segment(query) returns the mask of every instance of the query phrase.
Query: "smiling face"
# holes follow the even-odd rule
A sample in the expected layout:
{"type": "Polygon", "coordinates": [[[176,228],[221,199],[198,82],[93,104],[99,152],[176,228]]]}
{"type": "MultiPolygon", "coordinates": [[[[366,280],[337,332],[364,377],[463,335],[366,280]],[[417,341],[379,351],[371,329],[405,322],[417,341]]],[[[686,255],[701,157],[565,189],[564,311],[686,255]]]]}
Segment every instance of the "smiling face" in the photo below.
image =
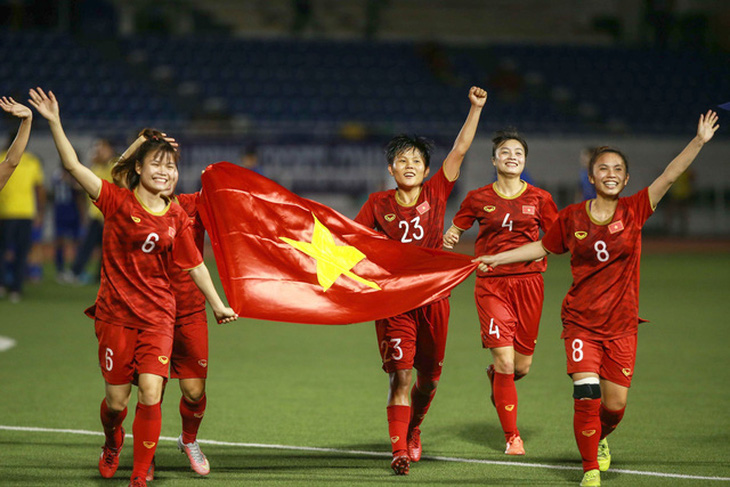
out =
{"type": "Polygon", "coordinates": [[[611,152],[605,152],[598,157],[593,164],[589,176],[589,181],[594,185],[597,194],[606,197],[617,197],[625,187],[629,180],[629,176],[626,165],[622,157],[618,154],[611,152]]]}
{"type": "Polygon", "coordinates": [[[496,148],[492,161],[498,173],[504,176],[519,176],[523,172],[526,159],[525,149],[521,142],[515,139],[506,140],[496,148]]]}
{"type": "Polygon", "coordinates": [[[423,184],[424,178],[428,176],[429,170],[421,153],[417,148],[410,148],[397,153],[393,161],[388,167],[389,172],[394,178],[399,188],[407,190],[417,187],[423,184]]]}
{"type": "Polygon", "coordinates": [[[178,174],[177,163],[175,159],[174,154],[167,151],[157,150],[146,155],[142,163],[137,163],[135,169],[140,178],[140,186],[151,193],[169,195],[173,191],[178,178],[178,174]]]}

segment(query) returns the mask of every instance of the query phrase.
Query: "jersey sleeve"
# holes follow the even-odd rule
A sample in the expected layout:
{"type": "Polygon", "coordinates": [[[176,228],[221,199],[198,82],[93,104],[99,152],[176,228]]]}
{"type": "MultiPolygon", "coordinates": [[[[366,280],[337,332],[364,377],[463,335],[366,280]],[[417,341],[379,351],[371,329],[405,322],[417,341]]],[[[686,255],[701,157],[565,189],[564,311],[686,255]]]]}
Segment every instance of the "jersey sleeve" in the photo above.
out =
{"type": "Polygon", "coordinates": [[[477,216],[472,203],[472,196],[473,192],[469,192],[466,197],[462,202],[458,211],[452,221],[453,225],[463,231],[468,230],[473,224],[477,216]]]}
{"type": "Polygon", "coordinates": [[[175,264],[184,270],[189,270],[199,266],[203,263],[202,256],[195,242],[192,226],[187,220],[183,225],[182,231],[177,234],[174,240],[172,252],[172,259],[175,264]]]}
{"type": "Polygon", "coordinates": [[[99,208],[99,209],[105,218],[115,212],[123,202],[129,190],[121,188],[106,180],[102,180],[102,184],[99,196],[93,202],[94,205],[99,208]]]}
{"type": "Polygon", "coordinates": [[[545,193],[540,210],[540,228],[544,231],[542,232],[547,232],[554,223],[558,218],[558,210],[556,205],[552,197],[549,193],[545,193]]]}
{"type": "Polygon", "coordinates": [[[373,211],[373,207],[372,196],[370,196],[366,202],[365,202],[355,218],[354,221],[365,226],[369,228],[375,228],[376,224],[374,215],[373,211]]]}
{"type": "Polygon", "coordinates": [[[185,211],[190,217],[196,217],[198,212],[197,209],[197,204],[199,197],[199,192],[196,193],[182,194],[175,195],[178,203],[185,211]]]}
{"type": "Polygon", "coordinates": [[[547,230],[542,240],[542,245],[544,249],[553,254],[560,254],[564,253],[568,250],[565,239],[566,213],[560,212],[556,220],[547,230]]]}
{"type": "Polygon", "coordinates": [[[440,199],[446,201],[453,190],[456,180],[450,181],[447,179],[442,166],[424,185],[430,186],[432,192],[440,199]]]}
{"type": "Polygon", "coordinates": [[[638,222],[642,227],[648,219],[654,212],[649,196],[647,187],[633,195],[626,198],[626,203],[633,212],[636,217],[638,222]]]}

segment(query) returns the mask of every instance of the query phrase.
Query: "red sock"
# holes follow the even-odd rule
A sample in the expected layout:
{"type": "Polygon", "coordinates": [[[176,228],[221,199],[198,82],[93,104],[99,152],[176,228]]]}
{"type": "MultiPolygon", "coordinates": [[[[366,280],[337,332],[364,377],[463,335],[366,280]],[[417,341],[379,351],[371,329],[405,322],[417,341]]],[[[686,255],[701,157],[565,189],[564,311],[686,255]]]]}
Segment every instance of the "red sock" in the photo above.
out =
{"type": "Polygon", "coordinates": [[[203,395],[201,399],[196,403],[189,403],[184,396],[180,399],[179,409],[182,420],[182,438],[184,443],[193,443],[196,439],[198,430],[203,418],[206,407],[207,399],[206,395],[203,395]]]}
{"type": "Polygon", "coordinates": [[[600,439],[603,439],[615,430],[622,419],[625,411],[625,407],[619,410],[609,410],[601,403],[599,412],[601,425],[601,434],[600,439]]]}
{"type": "Polygon", "coordinates": [[[393,406],[387,406],[387,413],[389,434],[392,445],[393,454],[406,454],[407,448],[407,438],[408,426],[411,414],[411,406],[405,406],[395,405],[393,406]]]}
{"type": "Polygon", "coordinates": [[[411,417],[410,419],[409,430],[419,426],[422,422],[429,409],[432,400],[435,395],[435,389],[429,394],[422,393],[418,386],[420,381],[417,379],[416,385],[412,388],[410,397],[411,399],[411,417]]]}
{"type": "Polygon", "coordinates": [[[131,478],[140,477],[145,478],[150,465],[154,456],[159,439],[161,428],[161,408],[160,403],[150,406],[138,403],[133,424],[134,453],[133,460],[133,468],[131,478]]]}
{"type": "Polygon", "coordinates": [[[127,408],[120,412],[115,412],[110,410],[105,399],[103,399],[100,408],[100,417],[103,427],[106,439],[105,442],[106,447],[116,449],[122,444],[122,431],[121,426],[127,414],[127,408]]]}
{"type": "Polygon", "coordinates": [[[514,374],[503,374],[495,371],[494,378],[493,388],[496,410],[505,435],[505,441],[509,441],[512,435],[519,434],[516,423],[518,401],[516,389],[514,381],[514,374]]]}
{"type": "Polygon", "coordinates": [[[601,434],[601,422],[599,416],[600,399],[574,399],[574,433],[577,445],[582,458],[584,472],[593,469],[598,469],[597,455],[598,445],[601,434]]]}

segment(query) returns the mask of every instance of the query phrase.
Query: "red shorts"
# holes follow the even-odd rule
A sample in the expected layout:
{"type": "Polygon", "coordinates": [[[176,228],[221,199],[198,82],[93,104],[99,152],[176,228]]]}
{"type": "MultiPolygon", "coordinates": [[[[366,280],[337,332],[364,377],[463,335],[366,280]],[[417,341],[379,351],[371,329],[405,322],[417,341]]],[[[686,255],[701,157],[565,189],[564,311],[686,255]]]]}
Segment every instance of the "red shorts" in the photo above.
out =
{"type": "Polygon", "coordinates": [[[637,346],[637,334],[611,340],[599,340],[583,337],[578,334],[564,340],[567,360],[567,374],[583,372],[590,372],[598,374],[601,378],[625,387],[630,387],[634,370],[637,346]]]}
{"type": "Polygon", "coordinates": [[[476,278],[475,299],[480,323],[483,348],[493,348],[511,346],[519,353],[525,355],[533,355],[537,339],[544,298],[543,274],[536,273],[523,275],[488,278],[476,278]]]}
{"type": "Polygon", "coordinates": [[[200,378],[203,379],[207,378],[208,356],[208,326],[206,321],[174,326],[174,341],[171,359],[171,364],[170,377],[178,379],[200,378]]]}
{"type": "Polygon", "coordinates": [[[152,330],[133,328],[113,324],[96,319],[95,328],[98,341],[98,357],[103,376],[107,383],[114,385],[133,383],[138,375],[142,373],[148,373],[167,378],[170,357],[172,352],[172,336],[168,336],[152,330]]]}
{"type": "Polygon", "coordinates": [[[448,297],[393,317],[376,321],[376,330],[384,371],[391,373],[399,370],[416,368],[421,375],[434,379],[440,378],[444,358],[450,308],[448,297]]]}

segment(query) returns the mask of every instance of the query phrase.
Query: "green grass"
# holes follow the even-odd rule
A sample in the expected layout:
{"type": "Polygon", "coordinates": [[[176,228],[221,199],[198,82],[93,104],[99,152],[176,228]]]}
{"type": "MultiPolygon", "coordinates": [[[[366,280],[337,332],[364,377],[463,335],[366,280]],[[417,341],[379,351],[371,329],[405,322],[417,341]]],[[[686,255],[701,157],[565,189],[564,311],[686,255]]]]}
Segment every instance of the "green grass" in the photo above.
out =
{"type": "MultiPolygon", "coordinates": [[[[213,471],[207,480],[196,479],[172,441],[162,440],[157,451],[157,486],[230,485],[292,486],[469,485],[577,485],[581,475],[579,457],[572,434],[572,386],[566,374],[559,319],[560,304],[570,282],[568,257],[554,257],[546,276],[546,300],[539,342],[530,376],[518,383],[520,427],[528,455],[518,459],[506,458],[497,416],[488,399],[487,352],[481,348],[472,294],[473,277],[454,290],[446,362],[439,390],[423,427],[424,460],[412,467],[410,476],[398,479],[389,472],[389,448],[385,410],[388,377],[381,371],[373,324],[318,326],[243,320],[227,326],[211,325],[208,409],[198,438],[234,444],[205,444],[213,471]],[[326,451],[273,448],[254,444],[333,449],[326,451]],[[448,457],[462,460],[450,461],[428,457],[448,457]]],[[[730,478],[729,355],[730,254],[677,255],[645,255],[642,266],[641,316],[652,321],[641,327],[635,376],[624,421],[609,439],[614,459],[611,471],[602,475],[605,486],[720,485],[728,483],[698,479],[639,475],[628,471],[730,478]]],[[[49,279],[44,284],[28,285],[26,300],[16,306],[0,300],[0,335],[17,339],[17,346],[0,354],[0,425],[101,431],[98,416],[104,385],[97,363],[93,323],[81,313],[96,295],[93,287],[63,287],[49,279]]],[[[127,442],[116,480],[103,481],[95,468],[102,436],[53,432],[32,432],[0,429],[0,485],[48,486],[63,485],[92,486],[126,485],[131,468],[131,440],[127,442]]],[[[171,381],[163,407],[163,437],[177,437],[180,432],[177,383],[171,381]]],[[[133,406],[124,426],[131,432],[133,406]]]]}

